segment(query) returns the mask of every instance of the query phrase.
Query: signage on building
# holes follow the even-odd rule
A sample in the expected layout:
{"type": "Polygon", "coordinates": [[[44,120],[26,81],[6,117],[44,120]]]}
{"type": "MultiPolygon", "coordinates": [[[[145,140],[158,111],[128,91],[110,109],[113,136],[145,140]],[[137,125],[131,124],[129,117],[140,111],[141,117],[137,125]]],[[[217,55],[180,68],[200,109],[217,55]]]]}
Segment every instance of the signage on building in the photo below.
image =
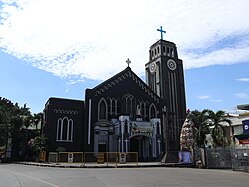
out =
{"type": "Polygon", "coordinates": [[[249,139],[245,139],[243,140],[239,140],[239,144],[249,144],[249,139]]]}
{"type": "Polygon", "coordinates": [[[97,158],[97,163],[99,164],[103,164],[104,162],[104,153],[98,153],[97,158]]]}
{"type": "Polygon", "coordinates": [[[153,131],[153,127],[150,123],[144,122],[140,123],[136,122],[137,123],[132,123],[131,128],[132,134],[145,134],[151,136],[153,131]]]}
{"type": "Polygon", "coordinates": [[[179,162],[182,163],[186,163],[184,164],[191,163],[191,155],[189,151],[179,151],[178,154],[179,162]]]}
{"type": "Polygon", "coordinates": [[[243,128],[243,134],[249,134],[249,120],[244,120],[243,122],[242,120],[243,128]]]}
{"type": "Polygon", "coordinates": [[[73,153],[69,153],[68,156],[68,162],[71,163],[73,162],[73,153]]]}
{"type": "Polygon", "coordinates": [[[120,153],[119,156],[120,156],[119,161],[120,164],[125,164],[126,162],[126,153],[120,153]]]}

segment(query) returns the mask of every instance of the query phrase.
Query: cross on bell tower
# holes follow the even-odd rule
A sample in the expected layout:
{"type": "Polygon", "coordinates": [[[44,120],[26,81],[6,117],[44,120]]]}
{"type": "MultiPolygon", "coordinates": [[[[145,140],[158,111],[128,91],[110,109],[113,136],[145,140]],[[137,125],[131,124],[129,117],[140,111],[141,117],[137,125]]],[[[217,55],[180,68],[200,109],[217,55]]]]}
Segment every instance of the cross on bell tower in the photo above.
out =
{"type": "Polygon", "coordinates": [[[159,30],[158,28],[157,31],[161,32],[161,38],[163,41],[163,33],[165,33],[167,32],[163,30],[161,25],[159,30]]]}

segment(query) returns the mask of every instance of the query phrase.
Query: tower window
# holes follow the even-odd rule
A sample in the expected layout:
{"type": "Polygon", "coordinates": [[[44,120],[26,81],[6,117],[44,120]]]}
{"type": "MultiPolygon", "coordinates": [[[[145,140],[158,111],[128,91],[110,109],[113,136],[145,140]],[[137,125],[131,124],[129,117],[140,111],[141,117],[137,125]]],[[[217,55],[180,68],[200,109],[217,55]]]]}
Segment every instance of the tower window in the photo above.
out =
{"type": "Polygon", "coordinates": [[[175,49],[171,48],[171,57],[174,57],[174,50],[175,49]]]}
{"type": "Polygon", "coordinates": [[[157,49],[158,54],[160,54],[160,48],[158,46],[157,49]]]}
{"type": "Polygon", "coordinates": [[[167,49],[167,56],[169,56],[170,50],[168,46],[167,49]]]}
{"type": "Polygon", "coordinates": [[[163,53],[167,52],[166,51],[165,46],[163,46],[163,53]]]}

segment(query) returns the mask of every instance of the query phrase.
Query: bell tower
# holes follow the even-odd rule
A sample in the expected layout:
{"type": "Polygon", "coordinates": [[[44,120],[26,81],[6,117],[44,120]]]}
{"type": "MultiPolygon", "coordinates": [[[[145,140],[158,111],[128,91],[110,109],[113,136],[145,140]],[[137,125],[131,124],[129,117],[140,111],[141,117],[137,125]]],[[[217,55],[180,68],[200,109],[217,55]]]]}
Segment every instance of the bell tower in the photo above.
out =
{"type": "Polygon", "coordinates": [[[180,146],[180,134],[181,128],[186,116],[186,107],[185,94],[184,77],[182,60],[178,58],[177,48],[175,44],[169,41],[163,40],[163,33],[167,33],[161,29],[163,28],[161,26],[160,29],[156,29],[161,32],[161,39],[159,40],[150,47],[149,54],[149,62],[145,65],[146,75],[146,82],[153,91],[165,101],[164,111],[165,115],[163,121],[163,127],[165,142],[165,149],[166,153],[178,153],[180,146]]]}

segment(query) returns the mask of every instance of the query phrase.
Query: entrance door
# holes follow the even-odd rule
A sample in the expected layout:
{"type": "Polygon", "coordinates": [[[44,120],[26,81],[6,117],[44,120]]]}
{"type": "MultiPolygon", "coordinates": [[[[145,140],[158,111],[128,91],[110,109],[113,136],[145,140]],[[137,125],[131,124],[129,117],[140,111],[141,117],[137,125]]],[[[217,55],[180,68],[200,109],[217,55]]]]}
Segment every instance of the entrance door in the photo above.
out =
{"type": "Polygon", "coordinates": [[[99,144],[98,151],[99,152],[106,152],[106,144],[99,144]]]}
{"type": "Polygon", "coordinates": [[[130,152],[136,152],[138,153],[138,157],[139,161],[149,161],[151,158],[151,151],[152,153],[150,142],[150,138],[149,138],[145,136],[139,135],[130,139],[130,152]]]}

